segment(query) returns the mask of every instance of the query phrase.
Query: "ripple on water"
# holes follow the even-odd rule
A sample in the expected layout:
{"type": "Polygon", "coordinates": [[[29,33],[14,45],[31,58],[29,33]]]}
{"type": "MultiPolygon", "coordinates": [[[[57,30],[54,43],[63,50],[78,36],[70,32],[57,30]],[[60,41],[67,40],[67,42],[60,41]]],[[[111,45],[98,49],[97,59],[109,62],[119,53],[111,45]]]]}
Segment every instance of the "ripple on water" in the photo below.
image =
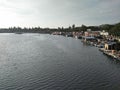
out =
{"type": "Polygon", "coordinates": [[[59,36],[46,35],[32,34],[23,34],[18,36],[17,34],[10,34],[6,35],[0,35],[0,40],[1,44],[0,45],[1,49],[0,56],[2,59],[0,65],[0,90],[103,90],[120,90],[119,86],[120,84],[120,67],[119,63],[107,57],[97,50],[97,48],[83,45],[80,40],[76,40],[72,38],[67,38],[59,36]]]}

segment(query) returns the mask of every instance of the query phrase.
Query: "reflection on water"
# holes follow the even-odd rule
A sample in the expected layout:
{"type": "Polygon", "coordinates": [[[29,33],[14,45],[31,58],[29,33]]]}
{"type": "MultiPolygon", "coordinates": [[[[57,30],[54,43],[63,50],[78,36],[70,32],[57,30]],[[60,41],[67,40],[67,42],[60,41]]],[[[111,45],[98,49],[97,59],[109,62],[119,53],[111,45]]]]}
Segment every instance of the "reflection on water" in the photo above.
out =
{"type": "Polygon", "coordinates": [[[0,34],[0,90],[120,90],[120,62],[112,59],[101,53],[96,47],[83,45],[80,40],[71,38],[67,38],[62,36],[56,36],[40,34],[0,34]]]}

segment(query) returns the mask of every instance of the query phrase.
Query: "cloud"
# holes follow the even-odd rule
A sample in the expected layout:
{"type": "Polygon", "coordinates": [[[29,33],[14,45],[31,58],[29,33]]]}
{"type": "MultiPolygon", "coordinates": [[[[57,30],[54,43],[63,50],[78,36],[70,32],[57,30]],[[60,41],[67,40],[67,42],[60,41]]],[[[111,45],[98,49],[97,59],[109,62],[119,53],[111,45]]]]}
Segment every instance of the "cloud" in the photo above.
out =
{"type": "Polygon", "coordinates": [[[43,27],[47,26],[51,27],[66,26],[74,24],[81,25],[81,24],[94,25],[105,23],[115,23],[119,21],[120,19],[120,14],[119,10],[120,2],[119,0],[0,0],[0,21],[2,18],[2,22],[1,20],[0,25],[5,26],[9,26],[13,25],[22,26],[43,26],[43,27]],[[8,21],[7,20],[12,20],[13,18],[14,22],[8,21]],[[6,21],[7,21],[7,25],[6,24],[5,20],[6,21]],[[7,16],[7,19],[6,18],[7,16]]]}

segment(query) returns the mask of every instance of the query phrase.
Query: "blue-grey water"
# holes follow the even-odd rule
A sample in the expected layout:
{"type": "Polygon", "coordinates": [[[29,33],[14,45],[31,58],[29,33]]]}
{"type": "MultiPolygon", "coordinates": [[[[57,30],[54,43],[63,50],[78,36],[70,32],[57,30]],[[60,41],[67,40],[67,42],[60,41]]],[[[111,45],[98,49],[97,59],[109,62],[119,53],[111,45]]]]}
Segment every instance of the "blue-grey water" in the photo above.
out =
{"type": "Polygon", "coordinates": [[[61,36],[56,36],[44,34],[0,34],[0,90],[120,90],[120,62],[118,61],[113,60],[113,59],[106,56],[95,47],[91,46],[83,45],[80,40],[72,38],[69,38],[61,36]]]}

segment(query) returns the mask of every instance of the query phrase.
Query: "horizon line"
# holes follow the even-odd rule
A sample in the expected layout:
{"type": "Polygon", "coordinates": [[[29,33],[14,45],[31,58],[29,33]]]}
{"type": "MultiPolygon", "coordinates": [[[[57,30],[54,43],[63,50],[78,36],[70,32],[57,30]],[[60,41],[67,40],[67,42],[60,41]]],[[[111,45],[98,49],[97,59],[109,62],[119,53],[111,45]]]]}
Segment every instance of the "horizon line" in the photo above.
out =
{"type": "Polygon", "coordinates": [[[75,25],[75,27],[81,27],[82,25],[89,26],[94,26],[107,25],[105,24],[112,25],[116,25],[114,24],[120,23],[120,22],[116,22],[118,23],[103,23],[98,25],[87,25],[83,24],[79,25],[74,24],[66,26],[62,26],[54,27],[49,27],[45,26],[47,27],[42,27],[38,25],[39,26],[35,25],[37,26],[14,26],[4,27],[0,27],[0,29],[4,29],[13,28],[22,28],[20,29],[29,28],[39,28],[44,29],[48,28],[51,29],[64,28],[68,28],[73,25],[75,25]]]}

